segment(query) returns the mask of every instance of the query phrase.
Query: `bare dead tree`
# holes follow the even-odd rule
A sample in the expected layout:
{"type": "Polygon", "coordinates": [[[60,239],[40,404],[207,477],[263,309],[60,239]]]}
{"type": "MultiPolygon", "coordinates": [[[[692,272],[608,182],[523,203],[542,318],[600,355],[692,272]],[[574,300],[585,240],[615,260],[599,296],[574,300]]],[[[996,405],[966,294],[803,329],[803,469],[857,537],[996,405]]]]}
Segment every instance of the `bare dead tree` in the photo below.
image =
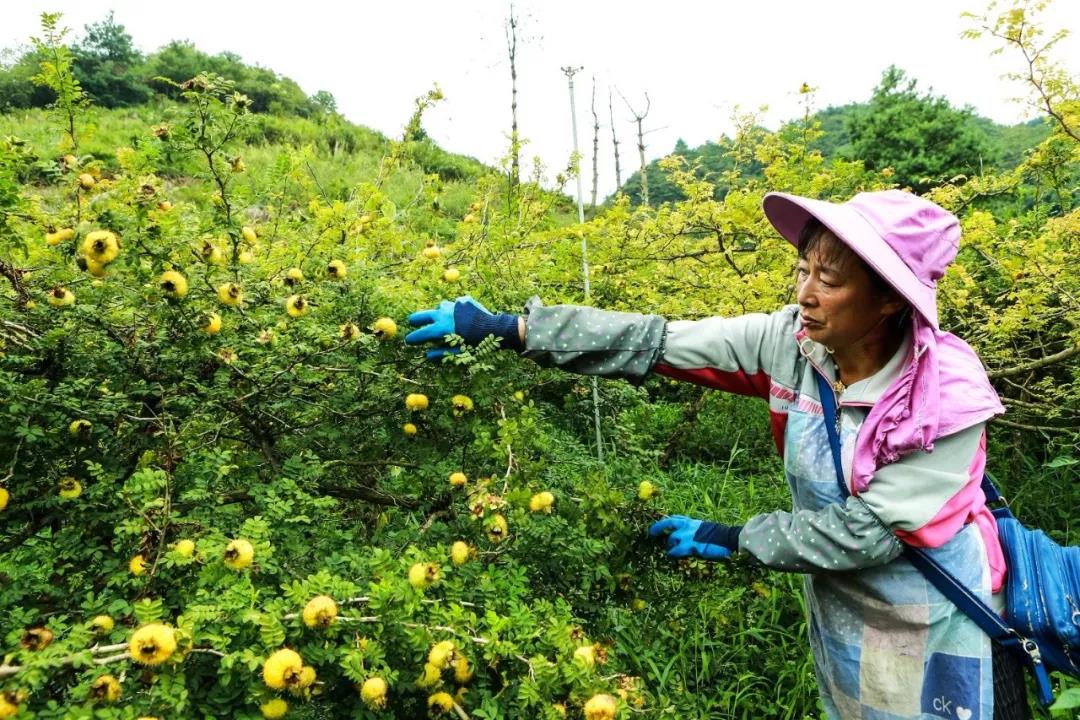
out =
{"type": "Polygon", "coordinates": [[[592,78],[591,110],[594,120],[593,131],[594,129],[593,141],[592,174],[592,181],[590,211],[591,215],[595,214],[598,186],[598,156],[599,134],[600,126],[595,105],[596,85],[595,74],[592,78]]]}
{"type": "Polygon", "coordinates": [[[609,87],[609,115],[612,133],[614,156],[616,187],[617,191],[621,189],[621,172],[620,167],[619,144],[616,131],[613,113],[612,95],[609,87]]]}
{"type": "Polygon", "coordinates": [[[641,112],[636,111],[630,104],[628,100],[619,92],[622,98],[633,116],[637,126],[638,147],[640,166],[640,179],[642,204],[649,207],[648,182],[646,170],[645,155],[644,135],[642,127],[643,121],[648,114],[651,104],[647,91],[645,94],[646,104],[645,110],[641,112]]]}
{"type": "Polygon", "coordinates": [[[512,96],[511,109],[512,115],[511,138],[511,153],[510,190],[512,194],[519,183],[520,177],[520,147],[517,117],[517,82],[516,64],[517,26],[518,22],[514,12],[514,7],[511,3],[509,16],[506,27],[506,32],[512,84],[512,96]]]}

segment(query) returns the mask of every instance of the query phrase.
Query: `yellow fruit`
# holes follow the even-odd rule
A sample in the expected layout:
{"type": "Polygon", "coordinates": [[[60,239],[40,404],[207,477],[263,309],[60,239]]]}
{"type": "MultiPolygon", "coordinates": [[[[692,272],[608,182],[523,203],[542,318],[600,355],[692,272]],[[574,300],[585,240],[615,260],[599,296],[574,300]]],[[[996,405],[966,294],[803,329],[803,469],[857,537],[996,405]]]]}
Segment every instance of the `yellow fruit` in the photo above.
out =
{"type": "Polygon", "coordinates": [[[334,622],[338,613],[337,603],[329,596],[321,595],[313,598],[305,605],[302,614],[304,624],[311,628],[326,628],[334,622]]]}
{"type": "Polygon", "coordinates": [[[237,359],[237,354],[235,350],[231,348],[226,347],[220,349],[217,354],[219,359],[225,364],[233,364],[237,359]]]}
{"type": "Polygon", "coordinates": [[[584,706],[584,711],[586,720],[614,720],[617,710],[617,701],[611,695],[605,694],[598,694],[589,699],[584,706]]]}
{"type": "Polygon", "coordinates": [[[585,667],[594,667],[596,660],[596,650],[594,645],[587,645],[576,648],[573,657],[575,662],[585,667]]]}
{"type": "Polygon", "coordinates": [[[459,656],[453,661],[455,681],[459,684],[467,684],[471,679],[473,674],[471,670],[467,659],[463,656],[459,656]]]}
{"type": "Polygon", "coordinates": [[[448,480],[452,487],[464,487],[467,483],[467,476],[463,472],[457,471],[458,472],[451,473],[448,480]]]}
{"type": "Polygon", "coordinates": [[[439,564],[432,563],[418,562],[411,566],[408,573],[408,580],[411,586],[417,589],[424,589],[438,582],[441,575],[439,564]]]}
{"type": "MultiPolygon", "coordinates": [[[[104,277],[107,271],[106,265],[87,259],[83,259],[85,263],[87,272],[89,272],[92,276],[97,278],[104,277]]],[[[99,285],[99,283],[95,282],[95,286],[99,285]]]]}
{"type": "Polygon", "coordinates": [[[453,543],[451,549],[451,556],[452,562],[456,565],[462,565],[466,563],[472,554],[472,549],[466,542],[458,540],[453,543]]]}
{"type": "Polygon", "coordinates": [[[47,232],[45,236],[46,241],[49,246],[56,246],[63,242],[67,241],[74,237],[74,230],[71,228],[63,228],[54,232],[47,232]]]}
{"type": "Polygon", "coordinates": [[[294,686],[299,682],[303,667],[302,657],[292,649],[284,648],[273,653],[265,662],[263,668],[263,678],[265,683],[269,688],[277,690],[294,686]]]}
{"type": "Polygon", "coordinates": [[[49,629],[42,627],[35,627],[25,631],[20,643],[22,647],[28,650],[36,652],[41,650],[48,646],[54,640],[54,633],[49,629]]]}
{"type": "Polygon", "coordinates": [[[524,402],[525,396],[523,392],[519,390],[514,392],[513,396],[516,401],[520,402],[524,402]]]}
{"type": "Polygon", "coordinates": [[[186,278],[178,272],[170,269],[162,274],[160,280],[160,285],[166,294],[175,298],[180,298],[185,296],[188,291],[188,284],[186,278]]]}
{"type": "Polygon", "coordinates": [[[495,543],[500,542],[505,539],[508,533],[508,525],[504,516],[500,514],[496,514],[490,520],[487,527],[487,535],[490,541],[495,543]]]}
{"type": "Polygon", "coordinates": [[[69,431],[72,435],[83,436],[89,434],[90,430],[92,426],[91,422],[85,419],[79,419],[72,421],[69,425],[69,431]]]}
{"type": "Polygon", "coordinates": [[[48,303],[54,307],[60,308],[73,305],[75,301],[75,296],[72,292],[61,285],[58,285],[51,290],[48,296],[48,303]]]}
{"type": "Polygon", "coordinates": [[[82,487],[80,482],[73,477],[68,476],[61,480],[59,488],[59,495],[62,499],[69,500],[78,498],[82,492],[82,487]]]}
{"type": "Polygon", "coordinates": [[[349,342],[357,340],[360,335],[360,329],[352,322],[341,325],[339,329],[342,340],[349,342]]]}
{"type": "Polygon", "coordinates": [[[540,512],[551,513],[554,500],[554,495],[548,491],[543,491],[534,495],[530,498],[529,507],[532,512],[540,512]]]}
{"type": "Polygon", "coordinates": [[[248,250],[244,250],[239,253],[238,258],[238,262],[241,264],[249,264],[254,261],[254,256],[252,252],[248,250]]]}
{"type": "Polygon", "coordinates": [[[441,670],[447,668],[455,660],[456,654],[456,650],[454,642],[448,640],[437,643],[430,649],[427,661],[441,670]]]}
{"type": "Polygon", "coordinates": [[[433,687],[441,682],[441,670],[430,663],[425,663],[421,676],[417,679],[416,684],[423,688],[433,687]]]}
{"type": "Polygon", "coordinates": [[[445,692],[438,692],[428,697],[428,705],[429,711],[434,715],[439,715],[448,713],[453,710],[455,703],[453,697],[449,694],[445,692]]]}
{"type": "Polygon", "coordinates": [[[360,694],[363,701],[369,708],[377,710],[385,707],[388,688],[387,682],[382,677],[370,677],[365,680],[360,689],[360,694]]]}
{"type": "Polygon", "coordinates": [[[243,291],[239,284],[230,282],[218,286],[217,294],[220,301],[227,306],[235,306],[241,303],[243,299],[243,291]]]}
{"type": "Polygon", "coordinates": [[[303,666],[293,686],[288,689],[295,694],[299,691],[308,688],[314,684],[317,676],[314,668],[310,666],[303,666]]]}
{"type": "Polygon", "coordinates": [[[78,176],[78,180],[80,187],[86,190],[93,188],[96,183],[95,177],[88,173],[83,173],[78,176]]]}
{"type": "Polygon", "coordinates": [[[440,257],[441,253],[440,249],[436,246],[429,246],[424,248],[421,252],[422,256],[427,259],[432,260],[436,259],[440,257]]]}
{"type": "Polygon", "coordinates": [[[172,203],[167,200],[163,200],[158,203],[158,209],[163,212],[169,212],[172,208],[172,203]]]}
{"type": "Polygon", "coordinates": [[[411,437],[416,435],[418,431],[417,426],[412,423],[405,423],[403,426],[403,431],[405,435],[411,437]]]}
{"type": "Polygon", "coordinates": [[[0,511],[6,509],[10,500],[10,492],[5,488],[0,487],[0,511]]]}
{"type": "Polygon", "coordinates": [[[220,317],[217,313],[208,313],[203,316],[200,326],[208,335],[215,335],[220,332],[222,325],[222,321],[220,317]]]}
{"type": "Polygon", "coordinates": [[[158,665],[168,659],[176,649],[177,644],[174,630],[167,625],[156,623],[150,623],[139,628],[132,635],[129,641],[129,650],[133,659],[138,662],[150,665],[158,665]]]}
{"type": "Polygon", "coordinates": [[[251,243],[255,243],[257,240],[257,236],[256,232],[252,227],[248,226],[243,226],[241,232],[243,238],[246,242],[251,243]]]}
{"type": "Polygon", "coordinates": [[[220,265],[224,263],[225,257],[221,249],[211,241],[205,240],[200,250],[200,254],[206,262],[215,265],[220,265]]]}
{"type": "Polygon", "coordinates": [[[303,295],[292,295],[287,298],[285,305],[287,312],[290,317],[298,318],[306,314],[310,308],[310,304],[303,295]]]}
{"type": "Polygon", "coordinates": [[[444,271],[443,275],[443,279],[448,282],[456,282],[460,279],[461,275],[460,271],[456,268],[449,268],[444,271]]]}
{"type": "Polygon", "coordinates": [[[644,480],[640,482],[638,490],[638,498],[642,500],[649,500],[657,492],[658,488],[653,483],[648,480],[644,480]]]}
{"type": "Polygon", "coordinates": [[[337,280],[344,279],[347,275],[347,268],[344,262],[336,259],[329,262],[327,269],[327,274],[329,278],[337,280]]]}
{"type": "Polygon", "coordinates": [[[63,157],[63,161],[65,165],[68,169],[74,168],[77,164],[77,159],[73,154],[68,154],[63,157]]]}
{"type": "Polygon", "coordinates": [[[108,615],[96,615],[90,622],[90,627],[93,632],[100,634],[106,634],[112,631],[115,625],[114,620],[108,615]]]}
{"type": "Polygon", "coordinates": [[[90,693],[91,699],[104,701],[111,703],[118,701],[121,695],[121,686],[117,679],[112,675],[106,674],[95,679],[91,686],[90,693]]]}
{"type": "Polygon", "coordinates": [[[646,609],[647,605],[646,601],[641,598],[635,598],[631,604],[631,608],[636,611],[640,611],[646,609]]]}
{"type": "Polygon", "coordinates": [[[304,281],[304,276],[302,270],[296,267],[288,269],[282,281],[288,286],[293,286],[304,281]]]}
{"type": "Polygon", "coordinates": [[[16,695],[12,692],[2,692],[0,695],[0,720],[4,720],[15,716],[19,711],[19,704],[16,695]]]}
{"type": "Polygon", "coordinates": [[[473,410],[474,405],[472,399],[468,396],[459,394],[453,396],[451,401],[453,409],[453,414],[456,416],[460,416],[465,413],[473,410]]]}
{"type": "Polygon", "coordinates": [[[129,560],[129,570],[134,576],[139,576],[145,573],[146,558],[141,554],[137,554],[129,560]]]}
{"type": "Polygon", "coordinates": [[[288,704],[283,698],[274,698],[260,705],[260,710],[264,718],[271,720],[275,720],[284,717],[288,709],[288,704]]]}
{"type": "Polygon", "coordinates": [[[411,393],[406,396],[405,402],[406,408],[411,411],[421,411],[427,409],[429,405],[429,401],[426,395],[418,393],[411,393]]]}
{"type": "Polygon", "coordinates": [[[223,557],[225,565],[235,570],[241,570],[249,567],[252,563],[254,555],[254,549],[251,543],[245,539],[236,539],[227,544],[223,557]]]}
{"type": "Polygon", "coordinates": [[[372,324],[371,328],[374,334],[381,339],[390,339],[396,336],[397,330],[397,325],[393,319],[387,317],[383,317],[378,319],[372,324]]]}
{"type": "Polygon", "coordinates": [[[83,243],[83,252],[88,262],[93,262],[104,265],[113,261],[119,253],[119,243],[114,233],[106,230],[99,230],[88,233],[83,243]]]}
{"type": "Polygon", "coordinates": [[[462,220],[465,223],[472,223],[476,221],[475,214],[469,213],[464,216],[462,220]]]}
{"type": "Polygon", "coordinates": [[[189,539],[181,539],[175,545],[175,550],[182,558],[190,558],[193,556],[195,548],[195,543],[189,539]]]}

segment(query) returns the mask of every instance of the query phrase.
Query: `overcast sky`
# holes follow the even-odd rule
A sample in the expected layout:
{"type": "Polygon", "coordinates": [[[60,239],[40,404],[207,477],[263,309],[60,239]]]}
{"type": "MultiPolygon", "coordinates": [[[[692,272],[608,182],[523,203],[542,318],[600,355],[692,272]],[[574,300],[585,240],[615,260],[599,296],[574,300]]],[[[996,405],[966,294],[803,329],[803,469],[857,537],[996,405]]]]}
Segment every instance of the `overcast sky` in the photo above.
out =
{"type": "MultiPolygon", "coordinates": [[[[964,10],[983,12],[986,0],[814,0],[667,1],[611,0],[517,0],[519,132],[528,142],[522,158],[540,155],[549,179],[567,163],[572,148],[568,86],[561,66],[585,66],[576,78],[579,143],[585,157],[587,198],[591,173],[592,118],[589,107],[593,75],[596,79],[598,112],[601,120],[600,165],[601,196],[615,189],[607,100],[609,88],[618,88],[640,111],[647,91],[652,105],[645,123],[648,160],[669,153],[679,137],[694,146],[730,131],[732,111],[769,105],[766,126],[802,114],[798,89],[804,81],[817,88],[815,107],[866,100],[888,64],[896,64],[933,91],[1003,124],[1025,120],[1025,107],[1009,101],[1025,90],[1000,78],[1004,72],[1022,69],[1015,54],[992,57],[993,41],[960,39],[970,21],[959,17],[964,10]]],[[[167,4],[130,0],[25,0],[4,6],[0,47],[20,45],[38,32],[41,11],[60,11],[76,35],[111,10],[146,53],[174,39],[187,39],[206,52],[229,51],[295,79],[307,93],[330,90],[347,119],[398,137],[411,112],[413,99],[438,82],[447,97],[426,116],[423,126],[442,147],[494,164],[507,148],[510,123],[510,78],[505,31],[509,5],[503,0],[336,2],[313,0],[298,2],[196,0],[167,4]]],[[[616,93],[614,111],[624,178],[638,165],[632,113],[616,93]]],[[[1080,16],[1076,0],[1059,0],[1046,15],[1048,27],[1076,30],[1080,16]]],[[[1059,46],[1055,58],[1080,58],[1080,43],[1074,35],[1059,46]]]]}

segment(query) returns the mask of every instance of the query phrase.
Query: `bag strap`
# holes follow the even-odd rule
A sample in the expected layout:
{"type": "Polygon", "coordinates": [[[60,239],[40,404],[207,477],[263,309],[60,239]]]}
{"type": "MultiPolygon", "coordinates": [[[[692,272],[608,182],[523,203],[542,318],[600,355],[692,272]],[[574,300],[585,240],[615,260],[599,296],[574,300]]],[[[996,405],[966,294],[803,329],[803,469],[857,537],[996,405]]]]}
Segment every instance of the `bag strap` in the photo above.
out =
{"type": "MultiPolygon", "coordinates": [[[[1042,661],[1037,643],[1023,636],[1005,623],[999,615],[943,567],[923,549],[911,545],[903,541],[905,558],[923,574],[940,592],[963,612],[981,629],[995,641],[1014,652],[1023,652],[1035,675],[1039,700],[1044,705],[1050,705],[1054,699],[1047,670],[1042,661]]],[[[819,372],[815,371],[837,480],[842,496],[846,499],[850,494],[843,476],[835,394],[827,379],[819,372]]],[[[985,474],[981,485],[989,502],[1000,500],[1001,496],[990,477],[985,474]]]]}

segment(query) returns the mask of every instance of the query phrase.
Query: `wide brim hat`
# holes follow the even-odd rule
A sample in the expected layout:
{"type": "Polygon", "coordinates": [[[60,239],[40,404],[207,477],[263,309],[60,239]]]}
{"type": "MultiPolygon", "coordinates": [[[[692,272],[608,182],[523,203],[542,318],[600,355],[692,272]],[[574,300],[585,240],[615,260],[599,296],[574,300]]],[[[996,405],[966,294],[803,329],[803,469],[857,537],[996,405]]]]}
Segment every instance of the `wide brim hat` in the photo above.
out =
{"type": "Polygon", "coordinates": [[[912,194],[898,190],[860,193],[844,203],[836,203],[778,192],[768,193],[763,200],[763,211],[779,234],[797,247],[800,233],[811,217],[817,219],[872,268],[935,328],[939,328],[936,295],[937,282],[955,257],[959,246],[960,230],[957,218],[936,204],[912,194]]]}

